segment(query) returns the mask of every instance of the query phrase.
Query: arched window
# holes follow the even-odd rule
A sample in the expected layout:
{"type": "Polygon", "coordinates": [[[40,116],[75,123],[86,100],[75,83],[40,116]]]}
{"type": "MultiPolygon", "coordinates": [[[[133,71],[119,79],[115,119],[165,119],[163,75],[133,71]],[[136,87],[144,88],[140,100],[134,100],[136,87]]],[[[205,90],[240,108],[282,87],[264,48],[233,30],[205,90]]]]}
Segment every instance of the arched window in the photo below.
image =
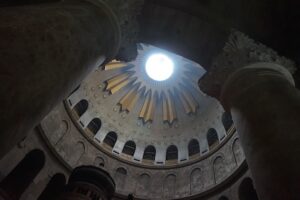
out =
{"type": "Polygon", "coordinates": [[[79,101],[74,107],[73,109],[77,114],[79,117],[83,115],[87,110],[88,108],[88,101],[83,99],[84,100],[79,101]]]}
{"type": "Polygon", "coordinates": [[[96,157],[94,161],[94,165],[98,167],[104,167],[105,166],[105,162],[103,158],[99,156],[97,157],[96,157]]]}
{"type": "Polygon", "coordinates": [[[136,146],[135,142],[131,141],[127,141],[124,146],[124,149],[123,147],[122,153],[133,156],[136,148],[136,146]]]}
{"type": "Polygon", "coordinates": [[[256,191],[253,186],[253,182],[252,182],[251,178],[247,177],[249,178],[245,178],[242,182],[239,187],[239,199],[242,200],[258,200],[258,197],[256,191]]]}
{"type": "Polygon", "coordinates": [[[231,115],[229,112],[224,112],[222,116],[222,122],[225,129],[227,131],[230,129],[233,123],[231,115]]]}
{"type": "Polygon", "coordinates": [[[218,144],[219,142],[218,135],[215,129],[214,128],[210,128],[207,133],[207,140],[209,147],[210,148],[211,148],[218,144]]]}
{"type": "Polygon", "coordinates": [[[113,148],[117,140],[117,134],[114,132],[109,132],[105,137],[103,141],[103,142],[112,148],[113,148]]]}
{"type": "Polygon", "coordinates": [[[144,151],[143,159],[147,160],[151,160],[153,161],[155,160],[156,150],[154,146],[150,145],[151,146],[147,146],[144,151]]]}
{"type": "Polygon", "coordinates": [[[117,171],[116,169],[117,173],[124,175],[127,175],[127,170],[122,167],[118,168],[117,171]]]}
{"type": "Polygon", "coordinates": [[[166,160],[177,160],[178,158],[178,150],[176,146],[174,145],[172,145],[167,148],[166,156],[166,160]]]}
{"type": "Polygon", "coordinates": [[[196,139],[192,139],[189,143],[188,146],[188,150],[189,156],[192,156],[200,153],[200,148],[199,143],[196,139]]]}
{"type": "Polygon", "coordinates": [[[222,196],[218,199],[221,200],[229,200],[226,196],[222,196]]]}
{"type": "MultiPolygon", "coordinates": [[[[14,168],[2,181],[1,179],[1,187],[13,186],[16,188],[12,188],[8,191],[14,192],[12,193],[14,198],[12,198],[13,199],[19,199],[19,198],[23,192],[30,184],[35,178],[43,168],[45,164],[45,155],[43,151],[38,149],[35,149],[26,154],[26,155],[14,168]]],[[[11,198],[0,198],[3,199],[11,199],[11,198]]]]}
{"type": "Polygon", "coordinates": [[[101,126],[101,124],[102,124],[100,119],[98,118],[93,118],[95,119],[91,120],[87,127],[94,135],[100,130],[101,126]]]}

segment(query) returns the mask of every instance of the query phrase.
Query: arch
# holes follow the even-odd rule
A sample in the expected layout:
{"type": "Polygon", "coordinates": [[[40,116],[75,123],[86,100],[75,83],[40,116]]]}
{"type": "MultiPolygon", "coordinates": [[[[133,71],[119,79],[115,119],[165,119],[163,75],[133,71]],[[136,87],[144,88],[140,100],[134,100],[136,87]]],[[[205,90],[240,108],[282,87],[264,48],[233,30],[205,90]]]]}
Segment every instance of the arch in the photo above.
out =
{"type": "Polygon", "coordinates": [[[149,192],[150,182],[151,177],[148,174],[144,173],[140,175],[138,179],[138,183],[136,189],[136,193],[142,196],[147,196],[149,192]]]}
{"type": "Polygon", "coordinates": [[[104,167],[105,166],[105,162],[103,158],[99,156],[97,156],[94,161],[94,165],[98,167],[104,167]]]}
{"type": "Polygon", "coordinates": [[[105,137],[103,141],[103,142],[109,146],[109,147],[113,148],[116,142],[118,137],[116,133],[112,131],[108,133],[105,137]]]}
{"type": "Polygon", "coordinates": [[[0,183],[2,189],[3,188],[4,188],[4,192],[8,187],[8,196],[4,197],[1,194],[1,199],[20,199],[20,198],[22,194],[30,185],[43,168],[45,164],[45,155],[43,151],[39,149],[35,149],[26,154],[26,155],[13,169],[0,183]]]}
{"type": "Polygon", "coordinates": [[[166,160],[178,160],[178,150],[176,146],[175,145],[171,145],[167,148],[166,155],[166,160]]]}
{"type": "Polygon", "coordinates": [[[146,147],[144,151],[143,158],[143,159],[148,160],[154,161],[155,159],[156,154],[156,150],[154,146],[150,145],[146,147]]]}
{"type": "Polygon", "coordinates": [[[120,189],[124,188],[127,175],[127,170],[125,168],[121,167],[119,167],[118,169],[117,167],[115,174],[114,179],[116,183],[117,188],[120,189]]]}
{"type": "Polygon", "coordinates": [[[245,157],[244,154],[242,147],[241,147],[239,139],[237,139],[239,138],[235,139],[232,145],[232,149],[235,160],[237,165],[240,165],[243,161],[245,157]]]}
{"type": "Polygon", "coordinates": [[[189,156],[194,156],[192,155],[200,154],[200,148],[199,143],[196,139],[192,139],[189,143],[188,146],[188,150],[189,156]]]}
{"type": "Polygon", "coordinates": [[[134,155],[136,149],[136,145],[135,142],[131,141],[127,141],[124,146],[123,151],[122,149],[122,153],[132,156],[134,155]]]}
{"type": "Polygon", "coordinates": [[[87,127],[95,136],[100,129],[102,124],[102,123],[100,119],[98,118],[93,118],[95,119],[91,120],[87,127]]]}
{"type": "Polygon", "coordinates": [[[84,99],[81,100],[75,105],[73,109],[80,118],[87,110],[88,108],[88,101],[84,99]]]}
{"type": "Polygon", "coordinates": [[[210,149],[217,145],[219,142],[218,134],[217,133],[215,129],[214,128],[210,128],[207,133],[207,139],[208,145],[210,149]]]}
{"type": "Polygon", "coordinates": [[[251,178],[247,177],[248,178],[243,179],[239,187],[238,193],[239,195],[239,199],[242,200],[258,200],[258,198],[255,188],[254,190],[253,182],[251,178]]]}
{"type": "Polygon", "coordinates": [[[221,200],[229,200],[226,196],[222,196],[218,199],[221,200]]]}
{"type": "Polygon", "coordinates": [[[82,141],[78,141],[75,146],[75,147],[71,149],[67,148],[65,148],[66,152],[67,152],[65,156],[66,156],[65,158],[72,167],[76,166],[83,155],[85,151],[85,145],[82,141]]]}
{"type": "Polygon", "coordinates": [[[127,170],[125,169],[126,168],[121,167],[117,168],[116,172],[120,174],[127,175],[127,170]]]}
{"type": "Polygon", "coordinates": [[[195,194],[200,192],[203,186],[202,173],[200,168],[196,168],[191,172],[190,177],[190,190],[191,194],[195,194]]]}
{"type": "Polygon", "coordinates": [[[228,112],[224,112],[222,115],[222,122],[225,129],[227,131],[230,129],[233,124],[233,122],[231,114],[228,112]]]}
{"type": "Polygon", "coordinates": [[[63,139],[70,129],[70,125],[68,121],[68,120],[63,119],[59,125],[59,128],[55,127],[57,126],[50,127],[52,128],[49,130],[49,132],[53,133],[49,135],[49,139],[52,144],[56,145],[63,140],[63,139]]]}
{"type": "Polygon", "coordinates": [[[215,182],[218,183],[223,180],[223,179],[226,175],[226,172],[225,165],[223,157],[219,156],[217,157],[216,157],[213,163],[213,167],[214,173],[215,182]]]}
{"type": "Polygon", "coordinates": [[[174,174],[171,174],[167,175],[164,181],[164,185],[163,189],[164,197],[167,199],[172,199],[174,197],[176,189],[176,176],[174,174]]]}
{"type": "Polygon", "coordinates": [[[100,119],[98,118],[94,118],[94,120],[93,118],[91,122],[90,120],[90,122],[87,126],[87,127],[95,136],[97,133],[100,129],[102,124],[100,119]]]}

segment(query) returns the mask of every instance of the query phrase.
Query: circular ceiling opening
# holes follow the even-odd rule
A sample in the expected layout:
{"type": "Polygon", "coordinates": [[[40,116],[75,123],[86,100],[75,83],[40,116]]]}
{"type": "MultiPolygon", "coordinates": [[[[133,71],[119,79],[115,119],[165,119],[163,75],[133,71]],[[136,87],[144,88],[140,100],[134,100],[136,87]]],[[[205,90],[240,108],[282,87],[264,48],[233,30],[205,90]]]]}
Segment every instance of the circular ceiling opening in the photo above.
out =
{"type": "Polygon", "coordinates": [[[168,79],[173,73],[174,68],[174,64],[172,60],[167,55],[160,53],[156,54],[150,55],[146,62],[146,67],[145,65],[147,75],[152,79],[156,81],[163,81],[168,79]]]}

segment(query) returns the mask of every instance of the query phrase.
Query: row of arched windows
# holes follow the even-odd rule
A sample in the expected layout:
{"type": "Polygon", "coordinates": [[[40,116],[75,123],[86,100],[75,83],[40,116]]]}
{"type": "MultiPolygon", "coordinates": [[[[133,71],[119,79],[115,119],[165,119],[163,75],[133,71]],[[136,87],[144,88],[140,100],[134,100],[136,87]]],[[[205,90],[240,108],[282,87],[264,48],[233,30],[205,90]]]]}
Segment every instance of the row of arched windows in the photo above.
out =
{"type": "MultiPolygon", "coordinates": [[[[206,137],[209,149],[213,148],[219,144],[219,138],[217,132],[214,128],[210,128],[207,132],[206,137]]],[[[200,146],[198,140],[192,139],[188,145],[188,153],[189,157],[196,155],[200,155],[200,146]]],[[[100,118],[93,118],[89,123],[86,128],[95,135],[100,129],[102,124],[100,118]]],[[[75,105],[73,109],[79,117],[85,113],[88,108],[88,101],[83,99],[75,105]]],[[[166,160],[178,160],[178,148],[174,145],[170,145],[166,151],[166,160]]],[[[155,161],[156,150],[154,146],[150,145],[145,148],[143,158],[144,160],[148,160],[155,161]]],[[[136,149],[136,145],[134,141],[127,141],[124,146],[122,153],[132,156],[134,155],[136,149]]],[[[116,142],[118,137],[115,132],[109,132],[104,139],[104,143],[110,147],[113,148],[116,142]]],[[[222,122],[226,131],[229,130],[233,123],[230,113],[225,112],[222,116],[222,122]]]]}
{"type": "MultiPolygon", "coordinates": [[[[83,115],[86,111],[88,108],[88,101],[83,99],[75,105],[73,109],[74,109],[74,110],[77,114],[79,117],[83,115]]],[[[232,118],[230,113],[226,112],[224,112],[222,116],[222,122],[225,129],[227,132],[230,129],[233,124],[232,118]]]]}
{"type": "MultiPolygon", "coordinates": [[[[193,139],[189,142],[188,147],[188,151],[189,157],[200,154],[200,146],[198,140],[194,139],[193,139]]],[[[214,128],[210,128],[207,134],[207,138],[209,146],[209,148],[211,148],[215,145],[219,143],[218,135],[214,128]]],[[[171,145],[167,148],[166,153],[166,160],[177,160],[178,158],[178,149],[175,145],[171,145]]],[[[135,142],[130,140],[126,142],[122,151],[122,153],[126,154],[127,155],[133,156],[136,149],[136,145],[135,142]]],[[[116,142],[118,137],[116,133],[114,132],[109,132],[105,137],[103,141],[103,142],[111,148],[113,148],[116,142]]],[[[145,148],[144,152],[143,159],[148,160],[155,160],[156,150],[154,146],[150,145],[145,148]]],[[[90,125],[94,128],[88,129],[92,130],[96,130],[99,127],[100,123],[90,125]]]]}
{"type": "MultiPolygon", "coordinates": [[[[79,118],[87,111],[88,107],[88,101],[84,99],[83,99],[77,103],[74,107],[73,110],[77,115],[79,118]]],[[[87,129],[95,135],[96,135],[99,130],[100,130],[102,123],[100,119],[99,118],[95,118],[91,120],[87,126],[87,129]]]]}

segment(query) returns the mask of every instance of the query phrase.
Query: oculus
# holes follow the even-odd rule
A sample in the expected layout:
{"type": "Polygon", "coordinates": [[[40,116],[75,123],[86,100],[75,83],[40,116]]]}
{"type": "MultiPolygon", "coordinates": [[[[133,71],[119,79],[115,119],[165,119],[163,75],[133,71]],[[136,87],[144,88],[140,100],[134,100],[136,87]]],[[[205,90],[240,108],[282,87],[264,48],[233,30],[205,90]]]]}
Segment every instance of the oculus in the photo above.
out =
{"type": "Polygon", "coordinates": [[[145,67],[147,75],[151,78],[156,81],[163,81],[168,79],[173,73],[174,68],[174,64],[172,60],[166,55],[161,53],[157,53],[157,54],[150,55],[146,62],[145,67]]]}
{"type": "Polygon", "coordinates": [[[200,104],[203,99],[203,95],[198,86],[198,80],[204,75],[205,71],[199,64],[175,54],[153,46],[142,43],[138,45],[138,55],[135,61],[125,62],[114,60],[104,66],[104,73],[109,74],[104,81],[105,83],[105,91],[108,91],[111,96],[123,90],[127,91],[118,101],[121,111],[132,112],[137,114],[137,118],[142,120],[145,123],[162,120],[163,122],[171,125],[185,115],[196,114],[200,104]]]}

